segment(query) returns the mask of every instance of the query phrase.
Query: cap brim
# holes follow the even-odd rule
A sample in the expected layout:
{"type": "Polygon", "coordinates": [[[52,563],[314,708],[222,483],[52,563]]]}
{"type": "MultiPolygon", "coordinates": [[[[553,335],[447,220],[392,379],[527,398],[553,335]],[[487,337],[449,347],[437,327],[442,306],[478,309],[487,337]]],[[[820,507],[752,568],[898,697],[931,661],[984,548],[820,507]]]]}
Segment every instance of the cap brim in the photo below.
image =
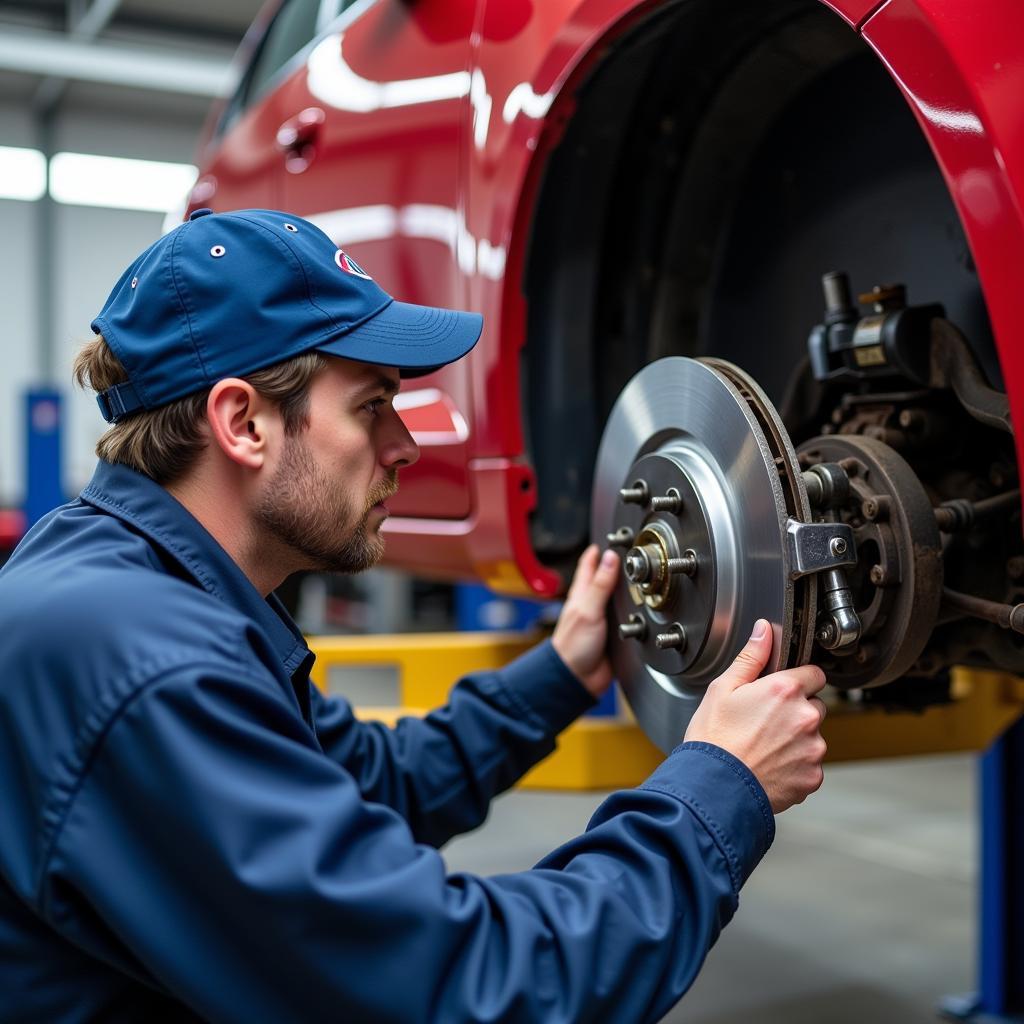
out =
{"type": "Polygon", "coordinates": [[[481,335],[483,319],[480,314],[410,304],[392,301],[371,318],[337,337],[316,346],[317,350],[327,354],[375,364],[398,367],[402,377],[422,376],[460,358],[472,349],[481,335]]]}

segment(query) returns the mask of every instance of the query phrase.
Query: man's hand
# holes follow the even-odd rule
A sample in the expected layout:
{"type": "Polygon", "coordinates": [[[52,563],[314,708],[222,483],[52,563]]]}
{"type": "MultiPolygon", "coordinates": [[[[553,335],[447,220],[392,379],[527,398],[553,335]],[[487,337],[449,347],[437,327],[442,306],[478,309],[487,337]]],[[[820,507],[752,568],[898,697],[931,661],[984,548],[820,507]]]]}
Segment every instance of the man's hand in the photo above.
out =
{"type": "Polygon", "coordinates": [[[826,684],[822,669],[808,665],[757,678],[769,659],[773,638],[767,621],[758,620],[751,638],[729,668],[710,685],[686,732],[685,740],[711,743],[729,751],[747,766],[760,781],[776,814],[801,801],[819,788],[823,780],[822,763],[827,747],[818,730],[825,714],[825,704],[814,695],[826,684]]]}
{"type": "Polygon", "coordinates": [[[612,670],[605,652],[607,629],[605,608],[618,580],[619,558],[613,551],[606,551],[601,558],[599,547],[595,544],[587,548],[579,560],[568,594],[552,638],[555,651],[593,697],[598,698],[608,689],[612,679],[612,670]]]}

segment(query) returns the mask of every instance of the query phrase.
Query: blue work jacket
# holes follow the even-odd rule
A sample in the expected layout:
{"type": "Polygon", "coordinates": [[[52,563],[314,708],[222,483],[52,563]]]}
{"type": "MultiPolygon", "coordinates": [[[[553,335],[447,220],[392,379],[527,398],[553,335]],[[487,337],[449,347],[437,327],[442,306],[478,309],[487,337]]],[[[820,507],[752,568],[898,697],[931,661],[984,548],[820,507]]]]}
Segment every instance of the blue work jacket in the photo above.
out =
{"type": "Polygon", "coordinates": [[[264,599],[215,540],[164,488],[128,468],[101,463],[82,495],[35,525],[0,574],[0,1018],[1,1022],[158,1021],[274,1022],[654,1021],[689,987],[711,944],[735,910],[739,888],[771,842],[775,825],[762,788],[742,764],[714,745],[682,744],[639,789],[615,793],[601,805],[586,830],[527,871],[489,878],[447,873],[437,846],[484,821],[490,799],[553,749],[555,737],[591,700],[547,643],[502,670],[471,675],[454,687],[448,705],[422,720],[403,720],[393,729],[356,720],[345,701],[325,699],[308,683],[312,655],[276,598],[264,599]]]}

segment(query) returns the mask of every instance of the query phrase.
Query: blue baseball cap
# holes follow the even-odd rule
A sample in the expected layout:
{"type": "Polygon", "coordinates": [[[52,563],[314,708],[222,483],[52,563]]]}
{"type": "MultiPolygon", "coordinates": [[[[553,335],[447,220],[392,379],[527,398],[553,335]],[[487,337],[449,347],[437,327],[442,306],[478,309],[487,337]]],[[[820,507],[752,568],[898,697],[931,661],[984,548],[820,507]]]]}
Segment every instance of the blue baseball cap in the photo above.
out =
{"type": "Polygon", "coordinates": [[[139,256],[120,278],[90,328],[103,337],[125,369],[129,379],[96,396],[105,420],[112,423],[137,411],[157,407],[212,386],[218,379],[246,375],[311,350],[359,361],[397,367],[404,378],[423,375],[465,355],[477,341],[483,328],[481,315],[396,302],[362,268],[313,223],[284,212],[255,209],[221,213],[201,208],[139,256]]]}

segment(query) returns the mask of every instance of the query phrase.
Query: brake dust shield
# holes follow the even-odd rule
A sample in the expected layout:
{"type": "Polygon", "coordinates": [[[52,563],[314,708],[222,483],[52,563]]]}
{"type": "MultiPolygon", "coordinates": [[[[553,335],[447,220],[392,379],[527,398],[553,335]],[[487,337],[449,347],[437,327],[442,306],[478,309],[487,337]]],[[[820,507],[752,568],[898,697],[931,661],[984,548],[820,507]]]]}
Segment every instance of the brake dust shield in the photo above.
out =
{"type": "Polygon", "coordinates": [[[722,360],[669,357],[648,365],[624,388],[611,413],[600,445],[595,472],[591,522],[593,539],[603,547],[614,546],[623,559],[623,574],[609,607],[611,662],[634,714],[650,738],[667,752],[680,742],[708,684],[728,666],[748,638],[756,618],[767,618],[775,634],[768,672],[808,661],[814,637],[816,586],[812,576],[793,579],[787,521],[812,522],[810,507],[797,456],[777,413],[759,387],[740,369],[722,360]]]}

